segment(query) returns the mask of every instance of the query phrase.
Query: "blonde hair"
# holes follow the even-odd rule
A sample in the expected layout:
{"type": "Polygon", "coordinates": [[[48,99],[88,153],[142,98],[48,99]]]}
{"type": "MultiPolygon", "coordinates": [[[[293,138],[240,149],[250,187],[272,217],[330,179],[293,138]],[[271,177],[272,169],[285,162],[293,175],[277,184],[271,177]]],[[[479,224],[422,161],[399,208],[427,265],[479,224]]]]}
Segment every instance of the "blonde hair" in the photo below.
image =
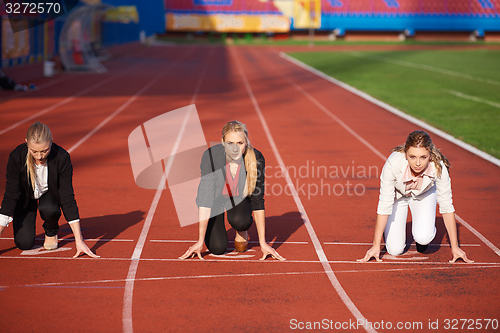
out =
{"type": "Polygon", "coordinates": [[[405,145],[397,146],[391,150],[404,153],[411,147],[415,147],[417,148],[422,147],[427,149],[430,153],[430,161],[434,162],[437,172],[437,174],[440,178],[442,171],[441,161],[449,170],[450,164],[448,160],[433,143],[429,135],[424,131],[417,130],[409,134],[406,141],[405,145]]]}
{"type": "MultiPolygon", "coordinates": [[[[52,137],[51,132],[47,125],[43,124],[39,122],[37,122],[30,126],[27,132],[26,139],[28,145],[29,142],[38,143],[42,143],[47,142],[52,143],[52,137]]],[[[26,165],[28,178],[31,182],[31,186],[35,192],[35,185],[36,187],[35,178],[35,160],[31,154],[28,147],[26,159],[26,165]]]]}
{"type": "Polygon", "coordinates": [[[226,134],[232,131],[240,135],[244,141],[246,145],[246,149],[243,155],[244,160],[245,164],[245,168],[247,173],[245,186],[243,194],[245,196],[251,195],[255,190],[257,178],[257,163],[256,159],[255,152],[250,142],[246,125],[238,121],[230,121],[223,127],[222,132],[222,140],[225,141],[226,134]]]}

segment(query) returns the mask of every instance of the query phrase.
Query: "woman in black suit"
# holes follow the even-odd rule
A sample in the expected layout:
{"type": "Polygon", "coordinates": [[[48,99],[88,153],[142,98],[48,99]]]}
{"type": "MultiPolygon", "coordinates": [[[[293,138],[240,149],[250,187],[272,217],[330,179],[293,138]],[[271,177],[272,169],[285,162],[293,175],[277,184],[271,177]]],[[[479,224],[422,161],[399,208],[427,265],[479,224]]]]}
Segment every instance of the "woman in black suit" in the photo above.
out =
{"type": "Polygon", "coordinates": [[[265,211],[264,203],[265,161],[262,153],[252,147],[248,138],[248,132],[245,125],[237,121],[231,121],[225,125],[222,131],[221,144],[212,147],[204,152],[201,163],[201,178],[196,199],[199,215],[199,241],[190,247],[179,259],[185,259],[192,255],[202,259],[201,252],[204,242],[209,251],[215,254],[222,254],[226,251],[228,241],[224,221],[226,211],[228,221],[237,232],[234,243],[236,251],[243,252],[247,250],[248,240],[248,230],[255,219],[261,250],[263,254],[262,261],[269,255],[278,260],[286,260],[277,251],[266,243],[265,236],[265,211]]]}
{"type": "Polygon", "coordinates": [[[46,125],[36,122],[28,130],[25,142],[17,147],[10,153],[7,168],[7,178],[3,200],[0,209],[0,235],[9,223],[13,221],[14,235],[14,242],[19,249],[26,250],[30,249],[34,246],[36,232],[35,227],[37,209],[44,223],[45,237],[44,248],[48,250],[56,249],[58,245],[58,239],[57,235],[59,228],[58,222],[61,215],[61,208],[74,234],[77,252],[74,258],[84,253],[92,257],[97,257],[84,242],[80,227],[78,208],[74,196],[72,181],[73,170],[69,153],[59,146],[52,142],[52,136],[50,130],[46,125]]]}

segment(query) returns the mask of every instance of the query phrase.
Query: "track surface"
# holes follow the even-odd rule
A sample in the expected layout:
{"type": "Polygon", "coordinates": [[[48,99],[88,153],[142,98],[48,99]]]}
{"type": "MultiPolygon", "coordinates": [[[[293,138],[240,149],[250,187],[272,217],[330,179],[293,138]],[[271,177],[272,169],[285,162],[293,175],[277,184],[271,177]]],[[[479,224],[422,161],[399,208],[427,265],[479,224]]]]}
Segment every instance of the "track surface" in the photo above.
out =
{"type": "MultiPolygon", "coordinates": [[[[416,254],[414,244],[399,258],[384,257],[383,263],[356,263],[368,249],[373,236],[380,172],[391,148],[403,141],[416,126],[278,57],[279,48],[258,47],[158,46],[146,48],[133,44],[125,54],[107,63],[108,74],[64,74],[38,82],[40,89],[32,92],[0,95],[0,174],[4,175],[8,153],[23,140],[27,129],[36,119],[50,126],[56,142],[71,152],[74,169],[74,185],[87,243],[102,259],[70,259],[76,250],[69,226],[61,219],[60,252],[20,251],[13,244],[11,226],[5,230],[0,241],[0,323],[2,332],[55,331],[117,332],[182,331],[286,331],[315,322],[345,325],[341,331],[387,331],[389,321],[394,330],[399,322],[410,331],[429,331],[429,322],[438,322],[439,331],[445,331],[447,320],[471,319],[475,320],[500,319],[499,280],[500,256],[467,228],[459,224],[459,241],[475,264],[447,264],[451,256],[442,219],[437,217],[438,234],[426,254],[416,254]],[[180,228],[168,189],[161,192],[155,208],[155,191],[138,188],[133,180],[126,139],[132,130],[153,117],[195,102],[207,142],[218,142],[222,125],[235,118],[247,124],[253,145],[263,152],[267,163],[266,238],[288,261],[260,260],[261,252],[256,242],[245,255],[230,252],[223,256],[205,255],[206,261],[177,259],[197,237],[197,225],[180,228]],[[279,173],[280,164],[290,168],[289,180],[279,173]],[[363,318],[374,324],[370,325],[345,326],[363,318]],[[298,193],[295,197],[284,189],[291,183],[298,193]],[[146,236],[143,248],[139,248],[141,235],[146,236]],[[130,260],[139,249],[140,260],[130,260]]],[[[452,163],[453,198],[458,215],[495,246],[500,246],[499,209],[496,197],[500,187],[500,168],[434,135],[433,140],[452,163]]],[[[39,246],[43,241],[43,229],[37,220],[39,246]]],[[[257,240],[256,228],[252,226],[249,238],[257,240]]],[[[412,243],[409,223],[407,243],[412,243]]],[[[228,227],[230,241],[235,233],[228,227]]],[[[463,320],[455,326],[462,330],[463,320]]]]}

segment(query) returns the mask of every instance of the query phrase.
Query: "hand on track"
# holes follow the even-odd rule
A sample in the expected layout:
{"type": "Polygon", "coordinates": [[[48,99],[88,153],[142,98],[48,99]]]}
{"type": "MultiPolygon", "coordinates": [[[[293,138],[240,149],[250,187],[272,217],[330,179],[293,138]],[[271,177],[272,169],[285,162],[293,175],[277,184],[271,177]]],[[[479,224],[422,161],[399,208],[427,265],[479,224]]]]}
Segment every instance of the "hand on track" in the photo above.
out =
{"type": "Polygon", "coordinates": [[[265,260],[269,254],[273,258],[281,261],[285,261],[286,259],[277,253],[277,251],[273,248],[267,244],[262,244],[261,246],[261,250],[263,254],[263,257],[259,260],[265,260]]]}
{"type": "Polygon", "coordinates": [[[189,247],[189,248],[179,259],[183,260],[186,259],[191,256],[191,258],[193,258],[197,255],[200,260],[204,260],[204,259],[201,255],[201,251],[203,248],[203,244],[195,243],[195,244],[189,247]]]}
{"type": "Polygon", "coordinates": [[[458,248],[453,248],[452,251],[453,259],[448,262],[450,263],[454,263],[457,259],[461,258],[464,262],[469,263],[473,263],[474,261],[467,258],[466,254],[462,249],[458,248]]]}
{"type": "Polygon", "coordinates": [[[77,258],[80,254],[84,253],[91,257],[96,258],[100,258],[100,256],[94,254],[88,247],[84,242],[82,239],[81,241],[77,241],[76,244],[77,253],[73,256],[73,258],[77,258]]]}
{"type": "Polygon", "coordinates": [[[380,247],[378,246],[372,246],[367,252],[364,258],[356,260],[359,262],[368,262],[373,257],[375,258],[377,262],[381,262],[382,261],[380,258],[380,247]]]}

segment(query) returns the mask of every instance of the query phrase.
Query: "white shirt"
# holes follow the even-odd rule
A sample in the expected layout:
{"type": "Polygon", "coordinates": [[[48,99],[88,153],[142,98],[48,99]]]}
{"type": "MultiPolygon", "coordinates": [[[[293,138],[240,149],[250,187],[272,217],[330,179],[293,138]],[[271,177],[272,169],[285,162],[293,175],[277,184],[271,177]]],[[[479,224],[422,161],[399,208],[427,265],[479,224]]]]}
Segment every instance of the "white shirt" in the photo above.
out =
{"type": "Polygon", "coordinates": [[[34,197],[35,199],[39,199],[42,195],[48,191],[48,172],[47,161],[43,164],[39,165],[35,164],[35,182],[34,197]]]}
{"type": "MultiPolygon", "coordinates": [[[[48,191],[48,172],[47,161],[43,164],[39,165],[35,164],[35,180],[34,199],[38,199],[44,194],[48,191]]],[[[6,227],[7,227],[10,222],[12,222],[13,218],[2,214],[0,214],[0,225],[6,227]]],[[[79,221],[79,219],[71,221],[67,223],[71,224],[79,221]]]]}
{"type": "Polygon", "coordinates": [[[404,180],[405,171],[408,166],[408,162],[405,158],[405,154],[400,152],[393,152],[387,160],[384,166],[380,177],[381,183],[377,214],[386,215],[391,215],[394,202],[404,196],[409,195],[419,201],[422,195],[436,185],[437,199],[440,214],[451,213],[455,211],[453,204],[451,186],[451,180],[446,166],[441,161],[442,172],[440,176],[434,175],[434,177],[430,177],[425,173],[423,177],[421,186],[419,190],[406,191],[406,184],[404,180]]]}

